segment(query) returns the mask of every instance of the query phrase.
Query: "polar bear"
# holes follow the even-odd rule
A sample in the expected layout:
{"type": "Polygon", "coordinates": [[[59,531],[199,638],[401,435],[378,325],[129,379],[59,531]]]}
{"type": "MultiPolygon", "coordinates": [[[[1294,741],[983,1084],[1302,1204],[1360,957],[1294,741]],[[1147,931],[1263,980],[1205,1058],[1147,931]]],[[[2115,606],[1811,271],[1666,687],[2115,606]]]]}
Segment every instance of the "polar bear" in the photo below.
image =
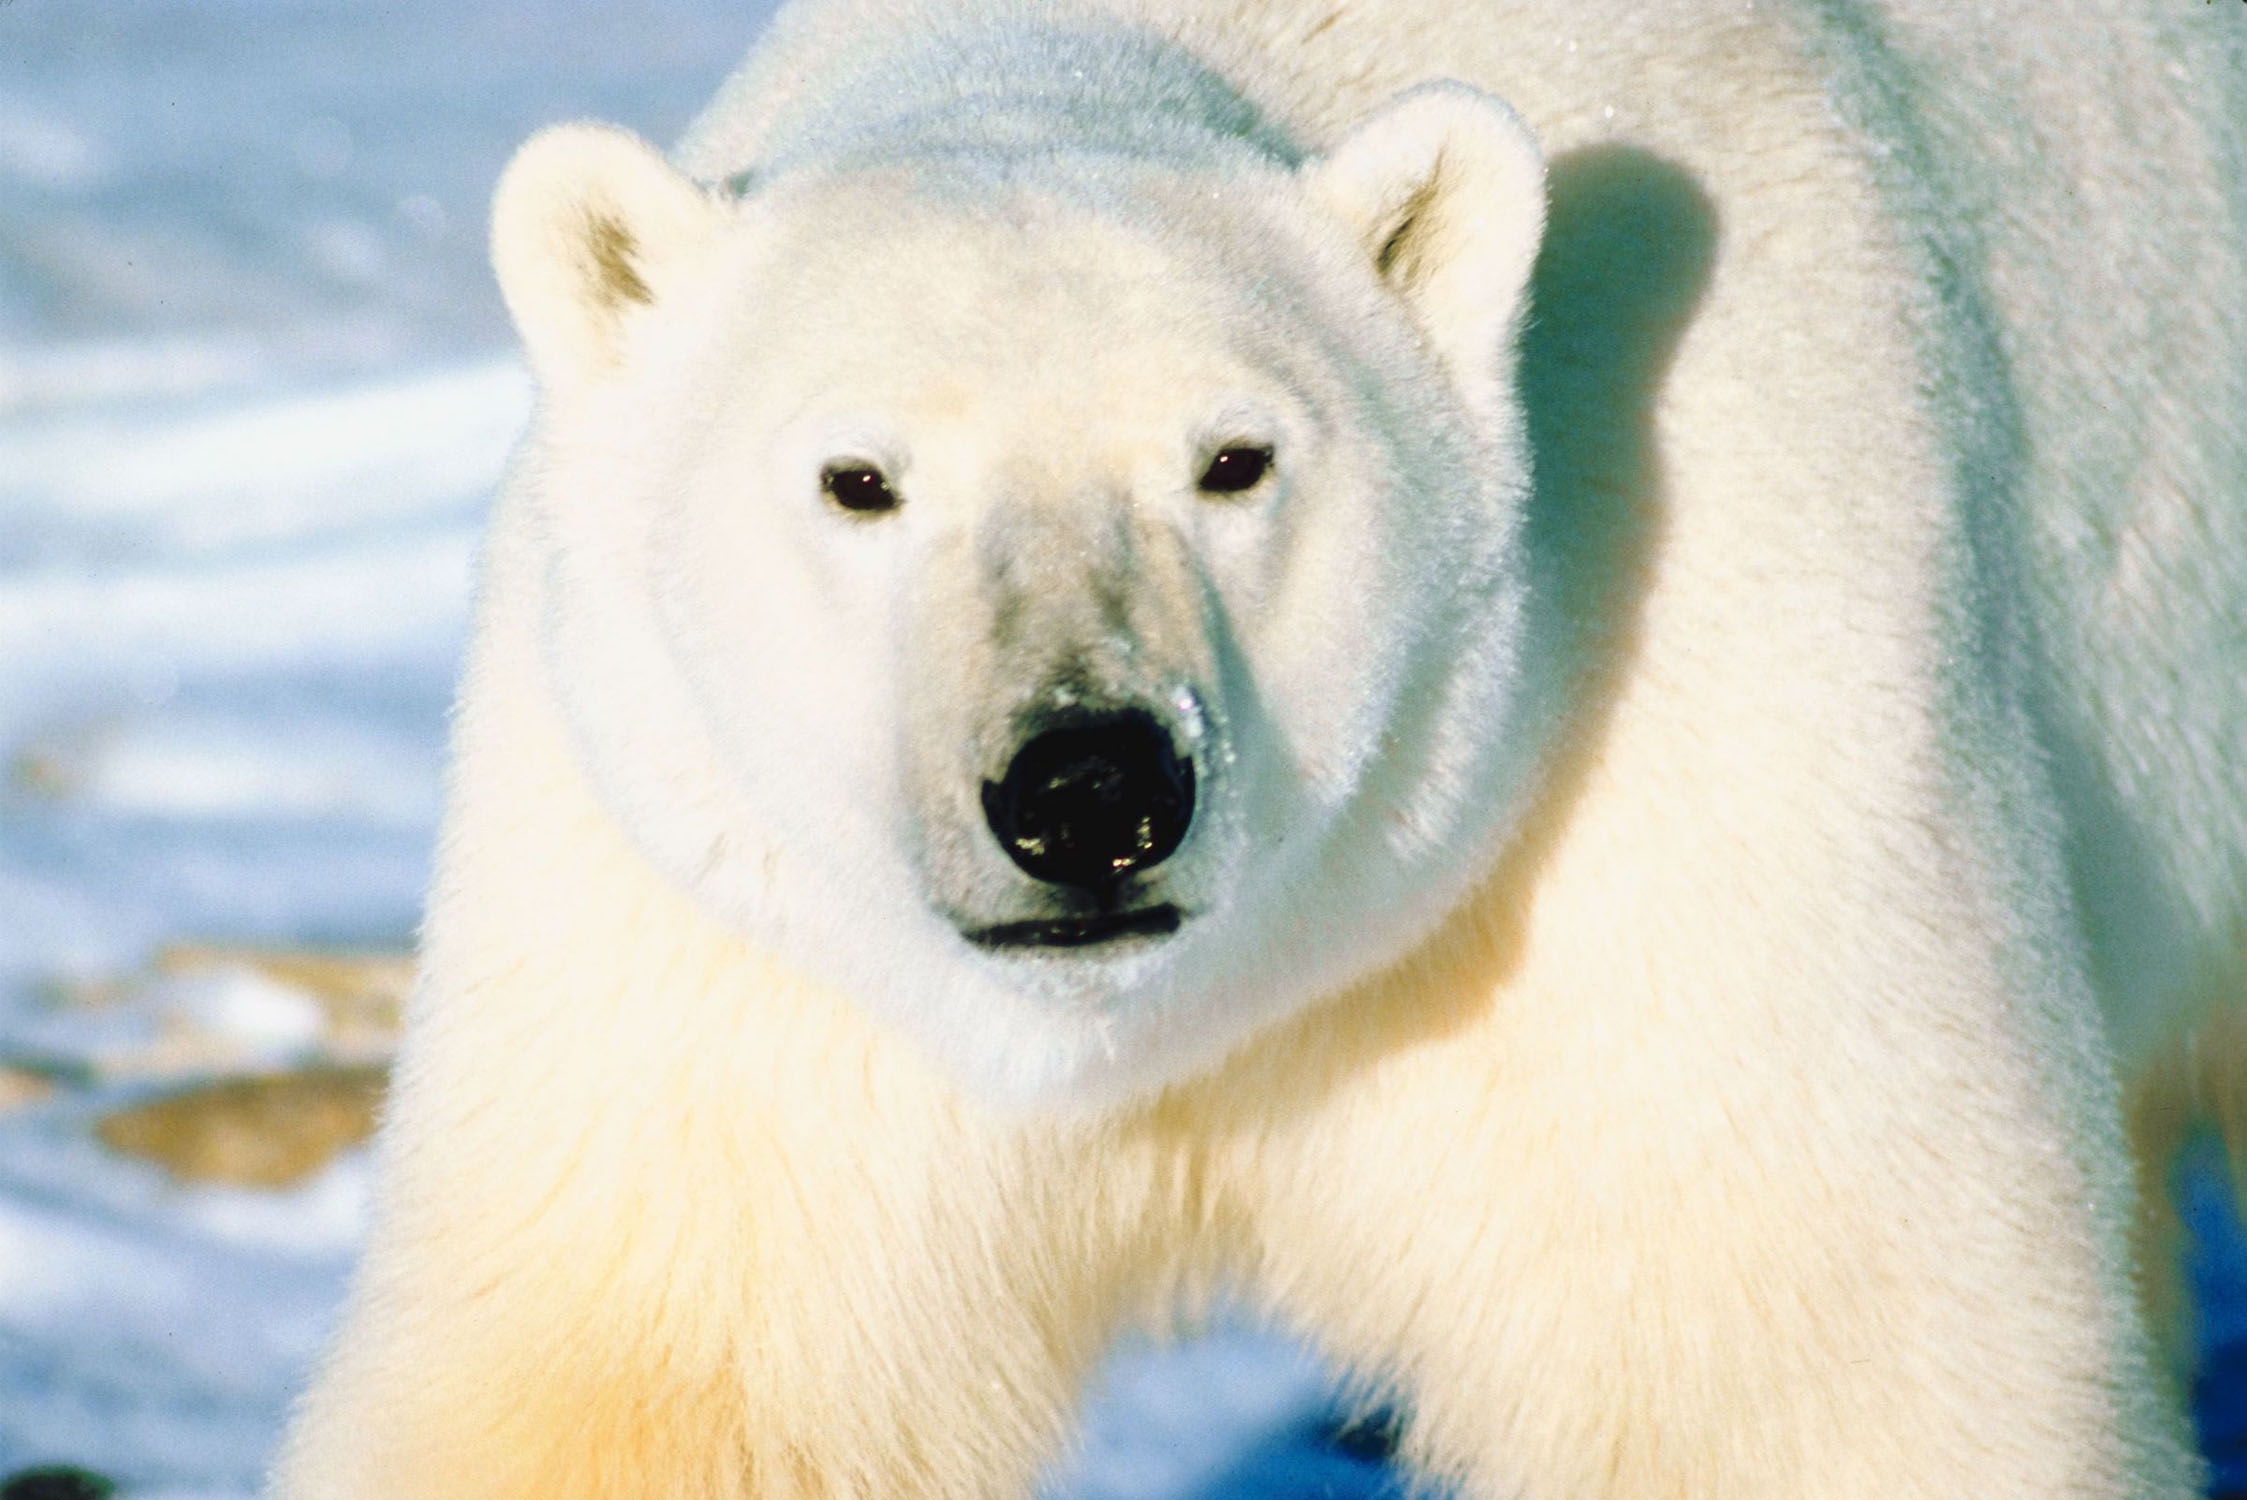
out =
{"type": "Polygon", "coordinates": [[[494,258],[542,396],[493,520],[418,994],[384,1132],[378,1219],[344,1326],[283,1451],[282,1496],[1022,1496],[1064,1439],[1075,1383],[1118,1326],[1227,1285],[1411,1408],[1405,1459],[1469,1497],[2185,1496],[2199,1471],[2137,1286],[2159,1230],[2136,1228],[2122,1079],[2141,1078],[2140,1134],[2161,1141],[2222,1092],[2226,1006],[2247,997],[2247,23],[2227,9],[2080,6],[2015,18],[1921,0],[1598,0],[796,0],[672,158],[591,125],[534,138],[498,189],[494,258]]]}

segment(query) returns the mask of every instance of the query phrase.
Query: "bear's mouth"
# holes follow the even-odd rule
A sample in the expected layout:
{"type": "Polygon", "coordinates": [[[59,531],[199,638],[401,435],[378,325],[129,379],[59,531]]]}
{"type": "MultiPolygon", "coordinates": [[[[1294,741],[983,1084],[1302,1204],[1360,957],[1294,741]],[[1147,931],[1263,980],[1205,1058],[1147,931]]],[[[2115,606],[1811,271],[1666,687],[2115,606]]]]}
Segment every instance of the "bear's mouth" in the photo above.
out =
{"type": "Polygon", "coordinates": [[[1134,910],[1008,922],[962,932],[969,942],[988,949],[1061,948],[1088,947],[1136,937],[1160,937],[1177,932],[1183,915],[1174,904],[1163,903],[1134,910]]]}

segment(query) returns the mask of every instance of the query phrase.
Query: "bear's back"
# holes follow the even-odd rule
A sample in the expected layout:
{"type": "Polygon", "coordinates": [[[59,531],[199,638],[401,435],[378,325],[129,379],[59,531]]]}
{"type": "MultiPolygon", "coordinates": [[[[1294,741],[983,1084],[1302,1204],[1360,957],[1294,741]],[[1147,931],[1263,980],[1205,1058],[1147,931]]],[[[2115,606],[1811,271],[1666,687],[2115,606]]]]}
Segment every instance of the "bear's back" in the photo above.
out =
{"type": "Polygon", "coordinates": [[[1987,613],[2025,597],[2038,682],[2030,691],[2069,824],[2068,857],[2118,1047],[2134,1060],[2199,1007],[2243,999],[2238,968],[2247,937],[2247,455],[2247,15],[2230,10],[2081,5],[2040,11],[2034,23],[1975,7],[1898,4],[1880,27],[1888,97],[1861,100],[1926,185],[1896,193],[1935,252],[1955,305],[1974,298],[1997,314],[1987,329],[1957,329],[1945,372],[1957,391],[1982,393],[1963,441],[1965,492],[1986,564],[1987,613]],[[1922,82],[1946,59],[1968,59],[1974,86],[1935,88],[1922,82]]]}

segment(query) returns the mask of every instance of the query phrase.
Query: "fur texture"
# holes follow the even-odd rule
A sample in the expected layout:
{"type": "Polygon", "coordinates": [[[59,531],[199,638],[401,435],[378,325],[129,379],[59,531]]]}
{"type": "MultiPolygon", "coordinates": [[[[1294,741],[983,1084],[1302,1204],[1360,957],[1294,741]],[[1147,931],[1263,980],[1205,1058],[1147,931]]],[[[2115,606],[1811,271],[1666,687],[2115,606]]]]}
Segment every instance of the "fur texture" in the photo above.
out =
{"type": "Polygon", "coordinates": [[[1077,1378],[1120,1323],[1227,1280],[1412,1407],[1408,1457],[1474,1496],[2185,1496],[2198,1473],[2137,1299],[2121,1079],[2148,1146],[2232,1097],[2229,1037],[2247,971],[2247,21],[2224,9],[2079,6],[2020,19],[1932,5],[1190,0],[797,0],[669,164],[624,136],[578,127],[527,146],[495,208],[495,255],[544,397],[494,522],[420,989],[385,1137],[382,1208],[347,1325],[281,1460],[284,1497],[1020,1495],[1063,1436],[1077,1378]],[[1187,914],[1175,939],[1075,957],[994,958],[958,934],[1032,896],[978,837],[972,789],[1007,754],[1010,728],[1055,691],[1159,704],[1208,783],[1163,889],[1187,914]],[[1191,494],[1193,467],[1232,440],[1269,445],[1277,478],[1244,505],[1191,494]],[[847,456],[894,476],[905,504],[873,520],[820,508],[821,466],[847,456]]]}

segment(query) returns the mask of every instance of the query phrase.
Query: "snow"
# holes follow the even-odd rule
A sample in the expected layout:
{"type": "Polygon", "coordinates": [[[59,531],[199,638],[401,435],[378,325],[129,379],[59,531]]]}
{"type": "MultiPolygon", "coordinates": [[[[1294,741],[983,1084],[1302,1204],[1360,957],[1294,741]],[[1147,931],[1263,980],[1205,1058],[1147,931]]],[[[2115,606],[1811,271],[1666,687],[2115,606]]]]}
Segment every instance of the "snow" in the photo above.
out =
{"type": "MultiPolygon", "coordinates": [[[[0,1059],[55,1084],[44,1099],[0,1105],[0,1474],[39,1462],[80,1463],[115,1477],[136,1500],[249,1495],[339,1297],[367,1214],[368,1164],[352,1153],[287,1192],[186,1185],[98,1144],[92,1122],[175,1081],[318,1056],[326,1016],[302,988],[242,966],[151,974],[165,945],[188,942],[393,950],[409,941],[428,864],[446,707],[462,641],[479,519],[530,398],[483,260],[484,202],[508,152],[541,123],[597,116],[671,139],[738,57],[765,17],[757,0],[658,0],[626,8],[580,0],[0,0],[0,1059]]],[[[1393,1494],[1393,1474],[1329,1434],[1336,1422],[1328,1373],[1280,1338],[1232,1325],[1178,1348],[1123,1347],[1097,1380],[1078,1452],[1047,1486],[1054,1500],[1393,1494]]],[[[2241,1250],[2220,1190],[2191,1199],[2206,1251],[2198,1271],[2236,1307],[2241,1250]]],[[[2244,1362],[2202,1405],[2218,1430],[2247,1387],[2244,1362]]],[[[2216,1331],[2246,1341],[2236,1310],[2216,1331]]]]}

